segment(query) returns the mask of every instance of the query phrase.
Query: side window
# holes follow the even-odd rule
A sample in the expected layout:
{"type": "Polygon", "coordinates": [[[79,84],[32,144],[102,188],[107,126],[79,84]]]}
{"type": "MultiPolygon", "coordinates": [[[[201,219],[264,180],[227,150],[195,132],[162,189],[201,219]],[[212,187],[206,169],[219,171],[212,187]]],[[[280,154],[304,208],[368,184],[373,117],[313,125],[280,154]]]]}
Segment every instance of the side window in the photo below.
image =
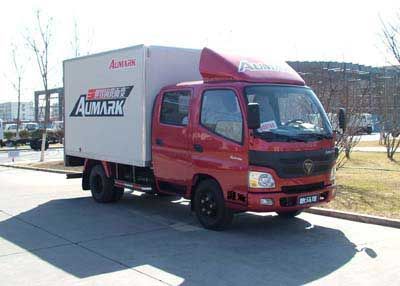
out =
{"type": "Polygon", "coordinates": [[[201,124],[208,129],[217,134],[237,142],[242,142],[242,137],[243,127],[242,116],[238,100],[235,94],[232,90],[209,90],[204,92],[202,100],[201,115],[201,124]]]}
{"type": "Polygon", "coordinates": [[[160,122],[165,124],[185,126],[188,124],[188,116],[190,91],[174,91],[172,92],[168,92],[164,93],[162,101],[160,118],[160,122]]]}

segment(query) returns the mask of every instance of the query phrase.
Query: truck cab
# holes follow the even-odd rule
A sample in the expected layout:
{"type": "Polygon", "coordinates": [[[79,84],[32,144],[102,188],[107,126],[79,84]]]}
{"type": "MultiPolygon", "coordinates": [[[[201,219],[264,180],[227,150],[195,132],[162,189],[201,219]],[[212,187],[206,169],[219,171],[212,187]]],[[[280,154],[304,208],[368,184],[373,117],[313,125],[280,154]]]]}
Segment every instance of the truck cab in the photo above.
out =
{"type": "MultiPolygon", "coordinates": [[[[64,61],[65,120],[65,163],[71,166],[84,165],[82,176],[82,189],[90,190],[95,202],[106,203],[118,201],[123,196],[125,188],[161,195],[177,195],[188,199],[200,223],[207,229],[219,230],[229,225],[235,213],[247,211],[264,212],[276,212],[281,216],[288,218],[298,215],[302,210],[331,200],[335,194],[335,164],[337,153],[335,149],[332,128],[325,112],[317,97],[300,76],[286,63],[277,63],[270,59],[259,59],[221,54],[206,48],[199,50],[139,45],[132,47],[64,61]]],[[[342,123],[345,117],[342,111],[339,118],[342,123]]]]}
{"type": "Polygon", "coordinates": [[[192,201],[192,205],[201,223],[207,227],[218,225],[225,220],[216,211],[216,202],[223,200],[226,207],[234,212],[246,211],[267,212],[276,212],[282,216],[292,217],[298,214],[301,210],[317,204],[329,202],[334,196],[335,182],[335,166],[336,155],[332,128],[321,104],[311,89],[295,74],[291,77],[269,76],[271,66],[258,69],[258,77],[254,78],[251,71],[246,75],[239,74],[236,69],[223,64],[216,67],[204,66],[207,62],[224,61],[235,62],[234,59],[223,57],[209,50],[202,53],[204,81],[182,83],[163,88],[158,95],[154,105],[152,124],[152,160],[156,187],[161,193],[179,194],[192,201]],[[258,123],[248,122],[252,111],[257,113],[258,123]],[[203,196],[195,194],[199,188],[203,190],[203,196]],[[209,182],[205,187],[200,187],[203,181],[209,182]],[[264,78],[259,74],[264,72],[264,78]]]}

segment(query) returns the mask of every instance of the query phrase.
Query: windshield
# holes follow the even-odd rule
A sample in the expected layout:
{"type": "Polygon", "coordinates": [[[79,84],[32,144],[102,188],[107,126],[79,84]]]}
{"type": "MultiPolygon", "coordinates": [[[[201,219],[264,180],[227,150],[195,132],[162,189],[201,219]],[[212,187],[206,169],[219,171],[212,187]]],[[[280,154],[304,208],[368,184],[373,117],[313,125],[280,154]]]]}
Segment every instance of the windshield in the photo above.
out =
{"type": "Polygon", "coordinates": [[[245,88],[245,94],[249,103],[258,103],[260,108],[260,117],[261,127],[255,131],[255,135],[267,139],[282,141],[290,141],[289,139],[297,141],[313,140],[311,139],[319,140],[332,137],[332,129],[323,107],[311,89],[303,87],[281,86],[258,86],[249,86],[245,88]]]}

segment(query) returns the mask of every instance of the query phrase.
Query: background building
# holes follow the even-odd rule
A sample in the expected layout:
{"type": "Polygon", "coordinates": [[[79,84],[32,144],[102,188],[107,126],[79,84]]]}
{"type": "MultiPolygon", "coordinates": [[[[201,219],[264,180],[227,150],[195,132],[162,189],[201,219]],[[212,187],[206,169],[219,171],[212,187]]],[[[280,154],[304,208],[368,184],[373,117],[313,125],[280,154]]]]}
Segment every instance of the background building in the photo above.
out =
{"type": "Polygon", "coordinates": [[[400,66],[377,67],[373,67],[349,63],[339,62],[299,62],[288,62],[303,78],[308,86],[312,88],[318,96],[322,104],[327,112],[335,115],[340,107],[344,107],[350,116],[366,114],[371,114],[374,119],[374,130],[379,131],[382,126],[388,127],[392,125],[400,126],[400,66]]]}
{"type": "MultiPolygon", "coordinates": [[[[0,103],[0,119],[1,119],[5,122],[12,122],[17,120],[18,108],[18,103],[16,102],[7,102],[3,103],[0,103]]],[[[21,102],[20,105],[20,120],[23,121],[33,121],[34,119],[34,106],[33,102],[21,102]]]]}

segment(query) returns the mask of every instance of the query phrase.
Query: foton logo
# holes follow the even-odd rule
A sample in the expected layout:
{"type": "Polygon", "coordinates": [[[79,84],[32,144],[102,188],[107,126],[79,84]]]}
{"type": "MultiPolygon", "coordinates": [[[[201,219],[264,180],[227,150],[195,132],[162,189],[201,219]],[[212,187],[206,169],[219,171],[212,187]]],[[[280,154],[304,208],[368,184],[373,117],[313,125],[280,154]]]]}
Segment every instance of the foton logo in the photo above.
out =
{"type": "Polygon", "coordinates": [[[126,68],[135,67],[136,65],[136,59],[132,58],[130,59],[122,59],[120,60],[112,59],[109,65],[109,69],[115,69],[126,68]]]}
{"type": "Polygon", "coordinates": [[[254,72],[259,71],[267,71],[286,72],[290,72],[290,70],[287,66],[274,64],[257,63],[253,63],[245,60],[243,60],[239,62],[238,72],[243,72],[250,71],[254,72]]]}
{"type": "Polygon", "coordinates": [[[98,117],[109,116],[111,117],[124,116],[124,105],[126,100],[134,86],[124,86],[122,87],[105,88],[95,89],[89,89],[87,94],[84,94],[79,97],[70,115],[72,117],[98,117]]]}

